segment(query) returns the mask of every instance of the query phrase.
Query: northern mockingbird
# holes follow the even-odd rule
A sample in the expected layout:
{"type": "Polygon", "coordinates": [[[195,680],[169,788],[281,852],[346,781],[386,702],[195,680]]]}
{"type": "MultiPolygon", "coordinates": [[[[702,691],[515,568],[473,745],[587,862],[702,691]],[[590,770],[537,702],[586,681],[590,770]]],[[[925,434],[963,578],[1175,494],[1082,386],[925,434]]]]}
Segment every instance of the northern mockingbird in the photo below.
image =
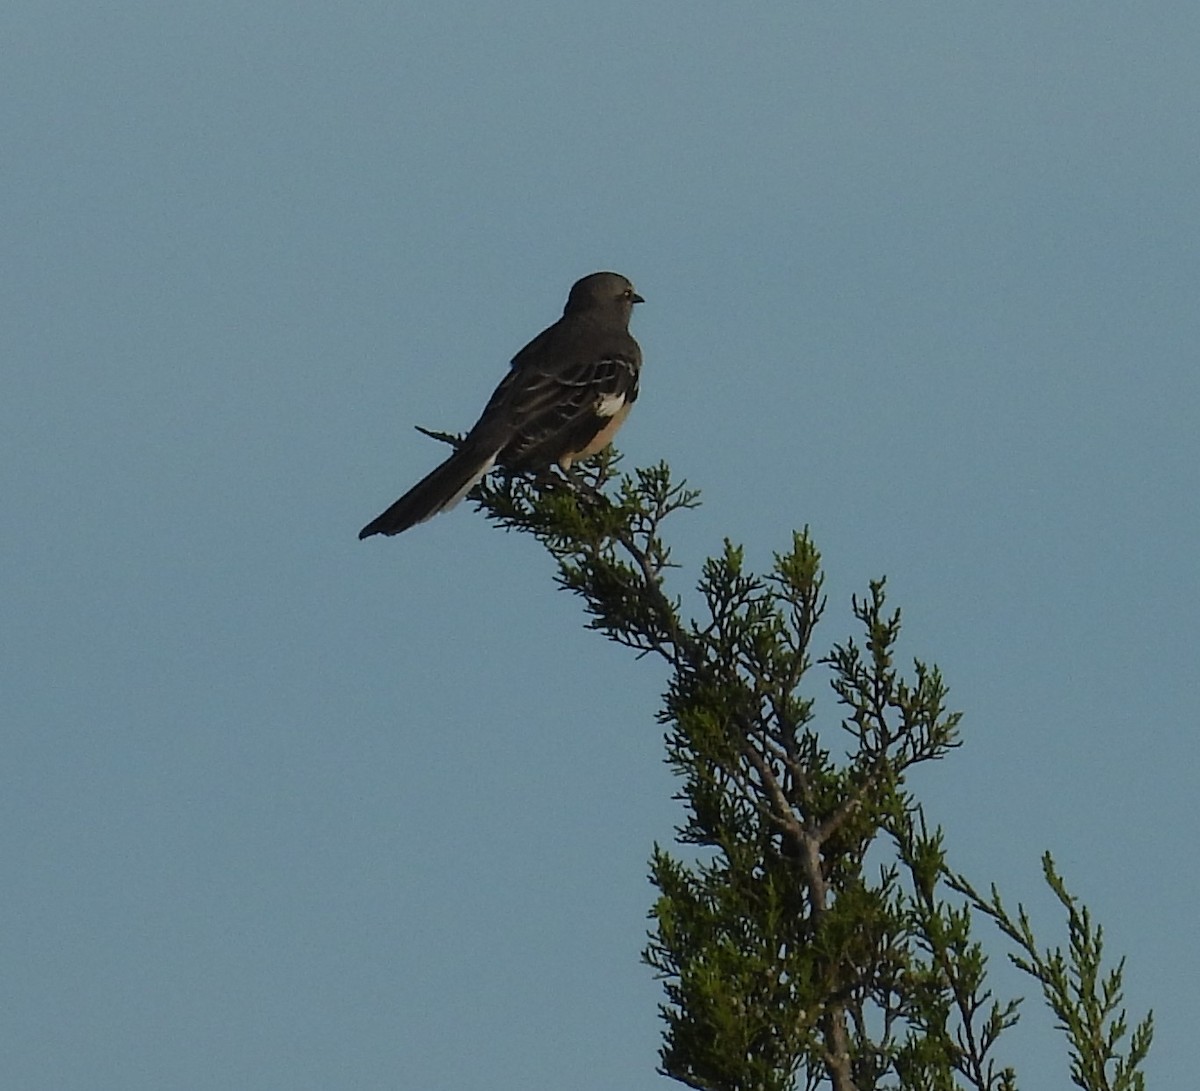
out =
{"type": "Polygon", "coordinates": [[[376,534],[395,535],[457,504],[495,464],[517,471],[545,469],[556,463],[566,471],[574,461],[594,454],[609,444],[637,398],[642,351],[627,329],[634,305],[644,301],[627,278],[612,272],[596,272],[577,281],[571,289],[562,317],[517,353],[508,372],[491,397],[481,415],[454,453],[358,533],[361,540],[376,534]]]}

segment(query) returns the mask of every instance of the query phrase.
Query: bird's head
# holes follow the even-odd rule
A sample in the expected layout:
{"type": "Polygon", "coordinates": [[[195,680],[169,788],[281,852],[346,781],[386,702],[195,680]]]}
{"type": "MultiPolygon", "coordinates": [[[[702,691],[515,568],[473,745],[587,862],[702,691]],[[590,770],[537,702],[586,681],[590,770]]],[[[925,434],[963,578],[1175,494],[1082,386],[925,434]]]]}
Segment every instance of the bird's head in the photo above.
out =
{"type": "Polygon", "coordinates": [[[644,301],[627,278],[617,273],[602,271],[585,276],[574,284],[569,295],[564,314],[594,311],[614,311],[624,314],[627,320],[634,305],[644,301]]]}

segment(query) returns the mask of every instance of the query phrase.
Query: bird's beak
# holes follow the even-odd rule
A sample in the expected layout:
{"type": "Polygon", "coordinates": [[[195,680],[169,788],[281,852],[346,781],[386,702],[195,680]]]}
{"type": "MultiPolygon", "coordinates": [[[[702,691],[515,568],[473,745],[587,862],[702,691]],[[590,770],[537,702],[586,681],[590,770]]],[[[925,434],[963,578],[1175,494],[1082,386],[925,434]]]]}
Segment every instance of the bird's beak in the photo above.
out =
{"type": "Polygon", "coordinates": [[[639,294],[635,293],[631,298],[632,303],[636,304],[645,302],[644,298],[639,294]]]}

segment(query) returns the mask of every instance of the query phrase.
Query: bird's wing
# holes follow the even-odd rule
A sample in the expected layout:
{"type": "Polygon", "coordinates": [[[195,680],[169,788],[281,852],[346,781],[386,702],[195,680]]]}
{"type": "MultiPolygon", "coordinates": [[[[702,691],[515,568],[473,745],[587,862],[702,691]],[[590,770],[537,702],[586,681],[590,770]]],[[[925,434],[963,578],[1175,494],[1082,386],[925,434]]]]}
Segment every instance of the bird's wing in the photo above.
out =
{"type": "Polygon", "coordinates": [[[541,468],[587,450],[602,432],[610,428],[609,439],[637,397],[640,361],[636,345],[630,338],[628,345],[611,346],[596,355],[562,356],[551,366],[514,362],[514,367],[500,384],[480,423],[492,412],[503,418],[508,436],[498,460],[512,469],[541,468]]]}

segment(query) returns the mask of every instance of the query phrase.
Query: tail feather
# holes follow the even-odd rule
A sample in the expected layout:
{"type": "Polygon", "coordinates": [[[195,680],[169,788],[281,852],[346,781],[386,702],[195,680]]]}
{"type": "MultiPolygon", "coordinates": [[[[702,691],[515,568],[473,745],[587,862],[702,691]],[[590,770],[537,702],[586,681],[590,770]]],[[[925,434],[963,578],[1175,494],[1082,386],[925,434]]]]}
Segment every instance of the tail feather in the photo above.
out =
{"type": "Polygon", "coordinates": [[[494,465],[497,453],[483,453],[461,448],[414,486],[386,510],[362,529],[357,537],[361,540],[376,534],[395,535],[456,505],[494,465]]]}

